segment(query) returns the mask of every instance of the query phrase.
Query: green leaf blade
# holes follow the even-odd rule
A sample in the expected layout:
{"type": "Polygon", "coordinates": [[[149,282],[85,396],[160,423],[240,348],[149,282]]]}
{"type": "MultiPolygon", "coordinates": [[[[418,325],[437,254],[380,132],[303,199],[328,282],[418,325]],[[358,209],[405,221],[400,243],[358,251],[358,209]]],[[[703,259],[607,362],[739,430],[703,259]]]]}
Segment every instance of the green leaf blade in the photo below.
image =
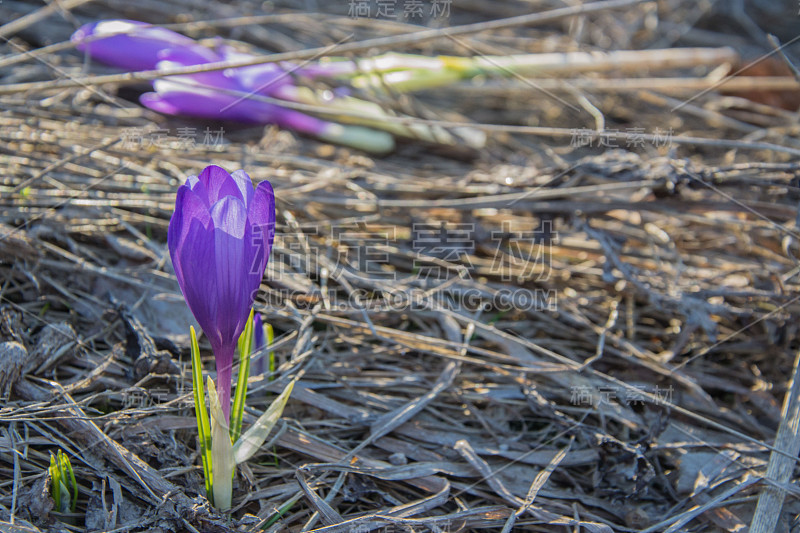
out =
{"type": "Polygon", "coordinates": [[[212,505],[214,505],[213,496],[211,450],[211,430],[205,405],[205,391],[203,386],[202,369],[199,346],[193,325],[190,329],[191,339],[192,373],[193,391],[196,417],[199,437],[201,448],[201,457],[203,466],[205,486],[207,497],[212,505]]]}

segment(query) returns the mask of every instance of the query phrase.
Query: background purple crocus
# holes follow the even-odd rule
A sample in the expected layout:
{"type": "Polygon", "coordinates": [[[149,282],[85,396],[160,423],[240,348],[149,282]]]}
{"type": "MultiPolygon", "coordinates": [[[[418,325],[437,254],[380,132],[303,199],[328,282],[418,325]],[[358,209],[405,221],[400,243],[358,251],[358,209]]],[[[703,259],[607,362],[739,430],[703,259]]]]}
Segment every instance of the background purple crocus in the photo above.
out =
{"type": "MultiPolygon", "coordinates": [[[[298,66],[288,62],[259,64],[188,75],[167,76],[153,81],[154,91],[142,94],[139,100],[144,106],[164,114],[237,121],[254,124],[273,124],[328,141],[377,153],[386,153],[394,147],[393,135],[372,128],[331,122],[282,105],[280,101],[319,104],[317,97],[303,91],[295,84],[298,78],[334,77],[355,71],[355,63],[343,60],[298,66]],[[263,97],[271,97],[273,101],[265,101],[263,97]]],[[[170,30],[130,20],[113,20],[84,25],[71,37],[77,49],[104,63],[127,70],[171,70],[176,68],[222,62],[233,62],[256,58],[251,54],[245,54],[221,43],[211,48],[170,30]]],[[[346,88],[329,93],[339,97],[348,93],[346,88]]]]}
{"type": "MultiPolygon", "coordinates": [[[[304,70],[287,63],[282,65],[268,64],[158,79],[153,82],[154,91],[143,94],[139,99],[144,106],[165,114],[190,116],[260,124],[271,123],[312,135],[327,135],[333,127],[330,123],[297,111],[267,102],[251,99],[247,95],[256,95],[281,97],[281,90],[292,84],[293,77],[305,75],[304,70]]],[[[249,59],[256,56],[239,52],[228,46],[220,45],[213,49],[202,45],[192,39],[167,29],[131,20],[113,20],[84,25],[72,35],[72,39],[78,49],[87,53],[93,58],[107,64],[127,70],[167,69],[225,61],[249,59]]],[[[322,75],[321,68],[311,69],[309,74],[322,75]]]]}
{"type": "Polygon", "coordinates": [[[275,212],[274,193],[269,182],[263,181],[254,188],[248,175],[242,169],[230,174],[220,167],[212,165],[207,167],[197,176],[191,176],[178,190],[175,211],[170,221],[168,233],[168,247],[178,281],[187,304],[210,342],[214,352],[217,371],[217,385],[221,406],[226,418],[230,419],[231,376],[234,352],[240,335],[244,329],[269,257],[275,233],[275,212]]]}
{"type": "MultiPolygon", "coordinates": [[[[267,102],[257,100],[247,96],[258,96],[257,91],[243,84],[237,74],[231,69],[183,76],[172,76],[152,82],[155,91],[143,94],[140,98],[141,103],[151,109],[165,114],[190,116],[260,124],[272,123],[312,135],[322,135],[329,123],[312,116],[267,102]]],[[[157,64],[160,70],[208,63],[193,49],[174,48],[161,51],[158,55],[163,59],[157,64]]],[[[292,79],[286,75],[281,81],[268,82],[262,81],[262,92],[269,85],[277,91],[292,79]]],[[[272,80],[277,80],[279,75],[275,74],[272,80]]]]}
{"type": "Polygon", "coordinates": [[[109,20],[87,24],[78,29],[71,37],[77,49],[88,54],[94,59],[122,69],[135,71],[155,69],[160,60],[158,53],[168,48],[194,49],[201,53],[208,49],[190,38],[170,30],[138,21],[126,20],[109,20]]]}

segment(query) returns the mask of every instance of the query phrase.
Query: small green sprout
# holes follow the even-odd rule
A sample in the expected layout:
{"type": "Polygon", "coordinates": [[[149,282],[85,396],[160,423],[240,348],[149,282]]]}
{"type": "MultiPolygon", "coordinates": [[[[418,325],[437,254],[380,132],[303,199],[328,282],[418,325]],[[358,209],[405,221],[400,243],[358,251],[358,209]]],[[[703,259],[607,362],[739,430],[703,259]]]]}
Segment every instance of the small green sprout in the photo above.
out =
{"type": "Polygon", "coordinates": [[[59,512],[75,512],[77,503],[78,491],[77,485],[73,470],[68,456],[58,450],[57,455],[50,454],[50,463],[49,472],[51,479],[51,494],[54,501],[59,512]]]}

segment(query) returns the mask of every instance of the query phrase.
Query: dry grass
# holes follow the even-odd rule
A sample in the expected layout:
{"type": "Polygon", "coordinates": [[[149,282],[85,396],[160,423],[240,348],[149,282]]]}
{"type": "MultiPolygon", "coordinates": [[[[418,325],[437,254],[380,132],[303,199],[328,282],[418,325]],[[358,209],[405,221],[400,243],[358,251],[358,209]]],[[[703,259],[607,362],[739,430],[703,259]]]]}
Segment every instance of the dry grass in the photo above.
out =
{"type": "MultiPolygon", "coordinates": [[[[243,128],[157,116],[134,103],[140,86],[108,84],[0,95],[0,396],[0,518],[1,531],[256,531],[267,523],[272,531],[740,531],[752,523],[759,495],[770,504],[780,532],[800,513],[795,478],[798,391],[789,396],[800,311],[797,218],[800,141],[798,114],[773,105],[790,101],[777,92],[721,94],[702,69],[580,76],[573,86],[547,78],[546,94],[520,80],[486,80],[381,103],[438,125],[468,122],[490,134],[482,152],[408,142],[388,157],[377,159],[270,128],[243,128]],[[271,181],[278,195],[279,236],[257,304],[278,334],[278,372],[252,378],[248,415],[250,422],[291,377],[301,376],[278,431],[236,476],[232,518],[218,515],[204,500],[188,368],[188,326],[191,320],[172,273],[164,241],[177,186],[210,162],[271,181]],[[47,492],[49,453],[61,449],[70,457],[81,489],[76,514],[57,514],[47,492]],[[594,128],[600,112],[611,135],[581,147],[572,142],[576,128],[594,128]],[[536,305],[501,306],[503,294],[539,295],[536,305]],[[667,88],[636,81],[660,76],[682,81],[667,88]],[[436,250],[442,231],[448,244],[436,250]]],[[[24,60],[23,51],[66,40],[76,24],[100,18],[124,17],[185,24],[176,28],[198,38],[221,34],[274,53],[328,45],[353,32],[355,41],[413,31],[402,22],[347,18],[347,1],[319,8],[316,14],[280,1],[270,19],[226,22],[226,18],[262,13],[260,2],[222,3],[111,2],[67,6],[42,22],[17,23],[0,49],[0,86],[110,72],[58,47],[24,60]]],[[[397,51],[463,54],[647,48],[677,44],[732,45],[747,59],[770,48],[751,24],[768,23],[767,7],[713,15],[684,0],[664,0],[531,27],[517,26],[406,45],[397,51]]],[[[454,1],[450,26],[526,14],[529,3],[454,1]]],[[[38,4],[3,0],[0,20],[11,21],[39,8],[38,4]]],[[[773,531],[766,517],[757,517],[752,531],[773,531]]],[[[557,7],[556,2],[536,2],[536,10],[557,7]]]]}

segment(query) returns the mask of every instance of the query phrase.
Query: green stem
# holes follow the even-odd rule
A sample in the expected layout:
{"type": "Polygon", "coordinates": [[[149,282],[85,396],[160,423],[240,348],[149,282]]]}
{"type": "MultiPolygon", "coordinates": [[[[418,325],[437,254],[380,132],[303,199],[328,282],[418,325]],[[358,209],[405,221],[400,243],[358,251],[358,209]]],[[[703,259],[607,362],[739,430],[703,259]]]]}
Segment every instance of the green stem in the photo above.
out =
{"type": "MultiPolygon", "coordinates": [[[[349,82],[353,87],[389,92],[411,92],[429,89],[452,84],[458,81],[484,75],[511,77],[523,75],[539,75],[543,73],[587,70],[598,58],[586,53],[562,54],[558,53],[526,54],[464,57],[454,56],[439,56],[433,57],[410,54],[389,53],[374,57],[357,61],[350,72],[345,72],[335,77],[349,82]]],[[[648,64],[640,55],[611,54],[619,64],[635,64],[637,57],[640,64],[648,64]]]]}
{"type": "MultiPolygon", "coordinates": [[[[270,375],[269,380],[272,381],[275,379],[276,364],[275,355],[274,351],[270,350],[268,354],[269,358],[269,371],[270,375]]],[[[274,331],[272,326],[269,322],[266,325],[266,342],[267,348],[271,348],[271,347],[274,342],[274,331]]]]}
{"type": "Polygon", "coordinates": [[[199,347],[194,328],[190,326],[191,342],[192,366],[192,377],[195,409],[201,450],[201,457],[203,466],[205,485],[207,497],[213,507],[212,464],[210,455],[211,447],[211,433],[209,420],[205,405],[205,393],[202,376],[202,365],[200,357],[199,347]]]}
{"type": "MultiPolygon", "coordinates": [[[[331,115],[326,115],[326,119],[335,120],[344,124],[354,124],[368,129],[357,128],[353,126],[339,125],[340,131],[330,128],[336,135],[318,134],[320,138],[342,144],[363,147],[373,145],[378,135],[386,135],[374,130],[381,130],[397,136],[443,145],[458,145],[463,143],[475,148],[482,148],[485,143],[485,133],[471,128],[457,128],[453,129],[461,138],[457,138],[445,128],[437,126],[411,122],[407,124],[389,119],[399,116],[383,108],[380,104],[352,97],[340,97],[325,101],[319,93],[307,87],[285,86],[276,95],[285,100],[327,108],[331,111],[331,115]],[[344,114],[336,114],[337,111],[344,114]]],[[[387,145],[388,150],[394,145],[387,145]]]]}
{"type": "Polygon", "coordinates": [[[51,493],[57,507],[60,506],[60,487],[61,481],[60,470],[56,463],[56,460],[51,451],[50,456],[50,466],[51,488],[51,493]]]}
{"type": "Polygon", "coordinates": [[[253,322],[254,310],[251,309],[245,328],[239,339],[239,348],[240,362],[237,383],[233,405],[231,410],[230,429],[231,442],[235,443],[238,439],[241,432],[243,413],[246,397],[247,382],[249,377],[250,365],[250,353],[252,349],[253,330],[254,320],[253,322]]]}
{"type": "Polygon", "coordinates": [[[62,463],[65,467],[66,472],[68,472],[72,490],[72,498],[70,504],[70,511],[75,512],[77,503],[78,491],[76,479],[69,459],[66,455],[62,455],[62,463]]]}
{"type": "Polygon", "coordinates": [[[303,496],[302,491],[291,498],[285,503],[273,514],[261,528],[262,530],[266,530],[272,526],[303,496]]]}

